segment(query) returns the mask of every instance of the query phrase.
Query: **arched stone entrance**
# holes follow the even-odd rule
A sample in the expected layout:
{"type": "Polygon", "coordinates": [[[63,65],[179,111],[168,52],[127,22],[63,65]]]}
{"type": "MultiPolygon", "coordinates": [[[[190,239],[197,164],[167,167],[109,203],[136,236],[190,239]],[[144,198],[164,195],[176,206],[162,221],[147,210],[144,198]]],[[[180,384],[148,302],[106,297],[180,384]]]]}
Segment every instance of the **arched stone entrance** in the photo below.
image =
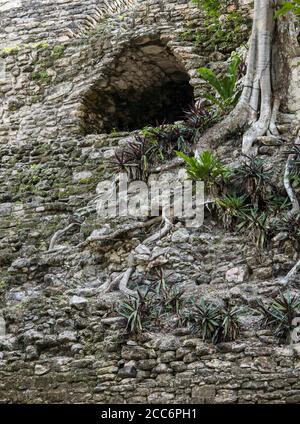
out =
{"type": "Polygon", "coordinates": [[[164,123],[172,123],[183,118],[183,110],[194,101],[193,87],[189,84],[190,77],[171,51],[159,39],[142,45],[132,45],[120,55],[106,71],[106,75],[99,79],[84,96],[82,106],[82,126],[85,134],[104,133],[109,133],[113,130],[122,131],[131,131],[143,128],[144,126],[164,123]]]}

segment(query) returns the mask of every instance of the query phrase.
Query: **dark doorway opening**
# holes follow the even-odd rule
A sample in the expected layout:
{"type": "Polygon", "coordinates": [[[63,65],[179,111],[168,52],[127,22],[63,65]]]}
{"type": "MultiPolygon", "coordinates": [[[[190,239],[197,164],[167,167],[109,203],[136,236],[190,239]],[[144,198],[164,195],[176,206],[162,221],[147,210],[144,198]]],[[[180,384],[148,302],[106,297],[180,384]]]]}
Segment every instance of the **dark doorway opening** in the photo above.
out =
{"type": "Polygon", "coordinates": [[[146,126],[153,126],[164,123],[170,124],[183,119],[183,111],[194,102],[194,94],[192,86],[189,84],[190,78],[181,65],[166,46],[157,42],[133,48],[122,55],[116,62],[112,71],[95,84],[86,95],[83,101],[83,125],[85,134],[102,133],[109,133],[114,130],[119,131],[131,131],[140,129],[146,126]]]}

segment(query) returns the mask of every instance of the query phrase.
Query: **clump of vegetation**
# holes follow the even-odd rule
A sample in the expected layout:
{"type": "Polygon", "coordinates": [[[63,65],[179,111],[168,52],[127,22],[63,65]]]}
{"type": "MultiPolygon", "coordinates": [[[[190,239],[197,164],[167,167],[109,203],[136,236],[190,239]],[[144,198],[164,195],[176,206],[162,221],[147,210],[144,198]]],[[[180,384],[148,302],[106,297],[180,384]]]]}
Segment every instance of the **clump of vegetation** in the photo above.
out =
{"type": "Polygon", "coordinates": [[[250,239],[255,243],[258,248],[263,249],[267,244],[270,227],[267,212],[262,212],[256,208],[252,208],[245,211],[240,211],[238,214],[238,218],[239,222],[237,226],[238,231],[241,231],[249,235],[250,239]]]}
{"type": "Polygon", "coordinates": [[[277,233],[281,232],[286,234],[286,238],[292,242],[296,251],[298,251],[300,247],[300,214],[290,214],[285,211],[285,212],[277,217],[271,221],[271,226],[273,233],[277,233]]]}
{"type": "Polygon", "coordinates": [[[64,53],[66,48],[65,45],[55,45],[53,48],[52,52],[52,56],[54,60],[56,60],[62,57],[64,53]]]}
{"type": "Polygon", "coordinates": [[[55,61],[62,57],[65,50],[65,46],[61,44],[58,44],[52,47],[47,43],[42,43],[42,42],[35,45],[30,45],[31,48],[35,47],[36,48],[44,50],[48,50],[47,54],[43,54],[35,63],[35,70],[31,74],[31,79],[37,81],[39,84],[51,82],[51,76],[49,71],[52,66],[53,68],[55,61]]]}
{"type": "Polygon", "coordinates": [[[213,341],[215,336],[218,330],[220,322],[220,318],[219,309],[216,305],[207,302],[202,298],[199,303],[194,306],[191,312],[187,314],[186,319],[193,333],[200,333],[203,340],[213,341]]]}
{"type": "Polygon", "coordinates": [[[147,127],[142,130],[143,135],[153,144],[155,153],[157,159],[161,161],[174,157],[177,150],[185,152],[190,152],[192,148],[193,137],[194,135],[193,130],[187,126],[179,125],[168,125],[163,123],[163,124],[157,127],[147,127]]]}
{"type": "Polygon", "coordinates": [[[162,270],[159,270],[159,279],[155,285],[154,289],[155,297],[155,308],[157,316],[161,316],[165,313],[173,313],[179,315],[181,308],[183,305],[183,300],[182,298],[184,291],[178,290],[175,286],[167,284],[163,274],[162,270]]]}
{"type": "MultiPolygon", "coordinates": [[[[167,285],[161,270],[160,277],[154,284],[150,284],[145,292],[138,290],[136,295],[123,302],[113,311],[126,319],[126,333],[132,335],[138,335],[145,331],[169,330],[179,325],[185,327],[204,340],[215,344],[234,341],[238,339],[241,333],[242,327],[241,317],[247,313],[248,307],[233,304],[228,300],[219,302],[206,300],[202,298],[198,300],[183,300],[184,292],[171,285],[167,285]]],[[[261,328],[270,328],[274,330],[274,335],[283,342],[287,343],[291,342],[291,334],[294,327],[294,318],[298,317],[300,312],[300,298],[287,292],[280,295],[269,304],[257,299],[254,311],[262,316],[259,323],[261,328]]]]}
{"type": "Polygon", "coordinates": [[[239,187],[248,195],[251,200],[251,202],[254,206],[262,208],[266,203],[271,186],[272,188],[271,177],[273,172],[271,169],[267,169],[262,159],[255,157],[246,157],[246,161],[244,161],[240,167],[235,170],[233,177],[233,182],[239,187]]]}
{"type": "Polygon", "coordinates": [[[113,163],[113,169],[118,172],[126,172],[131,180],[142,180],[146,181],[153,167],[157,166],[165,160],[173,158],[176,155],[177,149],[190,154],[192,145],[193,131],[185,126],[171,125],[162,124],[161,126],[155,128],[151,127],[147,127],[142,130],[142,135],[136,135],[134,141],[127,144],[126,146],[115,153],[115,159],[113,163]]]}
{"type": "Polygon", "coordinates": [[[282,341],[286,343],[291,343],[291,334],[294,328],[293,322],[294,318],[298,317],[300,312],[300,299],[295,295],[291,295],[289,292],[285,294],[281,293],[271,304],[267,305],[261,301],[257,301],[257,310],[262,316],[260,323],[262,327],[268,327],[274,330],[274,335],[282,341]]]}
{"type": "Polygon", "coordinates": [[[41,71],[36,71],[31,74],[32,79],[35,80],[47,80],[49,79],[49,75],[47,71],[48,70],[39,70],[41,71]]]}
{"type": "Polygon", "coordinates": [[[20,50],[20,46],[17,45],[15,46],[3,48],[0,52],[0,57],[5,58],[9,56],[12,56],[17,55],[20,50]]]}
{"type": "Polygon", "coordinates": [[[236,2],[235,9],[228,9],[229,2],[232,6],[232,2],[213,0],[194,0],[194,1],[204,13],[204,26],[201,31],[194,27],[190,27],[181,34],[181,38],[184,40],[192,41],[196,47],[207,53],[214,52],[217,46],[219,52],[227,54],[236,49],[247,40],[248,35],[244,28],[250,26],[250,19],[246,14],[242,14],[238,9],[238,3],[236,2]]]}
{"type": "Polygon", "coordinates": [[[161,268],[158,272],[158,279],[148,286],[147,291],[137,290],[136,296],[132,296],[127,300],[123,302],[114,311],[126,319],[126,332],[129,334],[138,334],[147,329],[151,331],[158,328],[163,328],[168,329],[177,323],[181,310],[185,304],[182,297],[184,292],[172,285],[167,283],[163,275],[161,268]]]}
{"type": "Polygon", "coordinates": [[[120,315],[126,319],[126,330],[128,333],[135,334],[139,333],[143,330],[144,326],[144,322],[149,315],[149,308],[150,306],[148,302],[148,292],[144,293],[137,289],[137,297],[132,297],[127,301],[123,302],[117,310],[120,315]]]}
{"type": "Polygon", "coordinates": [[[177,152],[177,155],[183,159],[185,163],[188,176],[193,180],[199,180],[204,182],[207,190],[210,193],[214,192],[217,187],[221,187],[228,176],[229,176],[230,172],[229,168],[224,165],[214,154],[208,151],[204,151],[198,156],[194,156],[192,157],[187,155],[182,152],[177,152]]]}
{"type": "Polygon", "coordinates": [[[277,10],[275,14],[276,17],[280,16],[289,12],[291,12],[298,16],[299,14],[300,16],[300,0],[293,0],[289,1],[284,1],[280,8],[280,9],[277,10]]]}
{"type": "Polygon", "coordinates": [[[202,132],[209,127],[212,123],[212,117],[209,109],[205,106],[203,101],[200,101],[195,104],[189,106],[184,112],[185,123],[187,127],[202,132]]]}
{"type": "Polygon", "coordinates": [[[141,290],[137,290],[137,295],[123,302],[114,311],[126,319],[126,331],[128,334],[137,335],[147,330],[150,331],[166,329],[170,329],[174,325],[183,325],[190,329],[191,332],[201,336],[203,340],[215,343],[234,341],[239,337],[241,330],[241,324],[240,317],[244,312],[244,308],[236,305],[230,305],[228,301],[218,304],[206,301],[202,298],[199,302],[190,301],[185,303],[182,297],[184,292],[179,290],[173,286],[168,286],[165,280],[162,277],[155,285],[150,286],[144,294],[141,290]]]}
{"type": "Polygon", "coordinates": [[[33,49],[39,49],[44,50],[49,48],[51,46],[45,41],[41,41],[36,43],[23,44],[19,44],[14,46],[8,47],[6,47],[0,50],[0,56],[4,58],[8,56],[16,55],[23,49],[28,49],[26,48],[33,49]]]}
{"type": "Polygon", "coordinates": [[[208,93],[204,93],[203,96],[212,104],[217,107],[217,114],[223,113],[228,111],[228,109],[236,105],[237,102],[240,95],[241,91],[237,84],[240,74],[240,66],[242,61],[239,55],[235,51],[231,58],[227,70],[224,76],[219,78],[214,71],[208,68],[204,67],[198,69],[199,76],[209,84],[211,88],[215,89],[215,95],[208,93]]]}
{"type": "Polygon", "coordinates": [[[191,311],[186,314],[185,319],[189,326],[192,332],[201,335],[202,339],[208,341],[215,343],[233,341],[237,339],[240,334],[241,326],[240,316],[244,313],[244,308],[230,305],[228,301],[225,301],[224,305],[219,305],[206,301],[202,298],[197,304],[193,305],[191,311]]]}
{"type": "Polygon", "coordinates": [[[247,199],[247,195],[238,195],[234,193],[232,194],[226,194],[221,197],[216,199],[216,203],[218,207],[220,215],[222,219],[224,227],[230,229],[234,229],[239,221],[240,214],[246,211],[247,207],[246,203],[247,199]]]}
{"type": "MultiPolygon", "coordinates": [[[[214,15],[218,15],[218,12],[219,14],[221,8],[221,4],[220,0],[194,0],[192,1],[204,10],[207,14],[214,15]]],[[[225,3],[229,3],[225,0],[224,4],[225,3]]]]}
{"type": "Polygon", "coordinates": [[[149,140],[144,137],[136,136],[135,141],[128,143],[124,149],[115,153],[115,160],[113,164],[113,169],[119,172],[126,172],[131,180],[147,180],[149,174],[150,166],[152,162],[152,157],[154,153],[154,148],[149,141],[149,140]]]}

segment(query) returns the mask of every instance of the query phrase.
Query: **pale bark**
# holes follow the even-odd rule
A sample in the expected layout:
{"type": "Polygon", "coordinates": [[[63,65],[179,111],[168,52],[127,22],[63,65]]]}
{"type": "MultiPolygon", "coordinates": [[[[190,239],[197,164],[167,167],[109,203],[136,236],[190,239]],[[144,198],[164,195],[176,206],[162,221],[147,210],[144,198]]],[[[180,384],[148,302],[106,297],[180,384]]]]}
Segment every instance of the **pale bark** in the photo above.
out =
{"type": "Polygon", "coordinates": [[[135,269],[134,267],[129,267],[123,275],[120,282],[119,287],[120,292],[128,296],[136,296],[137,294],[138,293],[134,290],[129,289],[127,286],[129,282],[131,276],[135,269]]]}
{"type": "Polygon", "coordinates": [[[255,0],[254,22],[253,24],[255,37],[253,41],[256,51],[256,60],[253,80],[249,83],[253,86],[250,100],[250,104],[252,112],[251,114],[255,119],[249,129],[244,135],[242,145],[242,152],[248,155],[252,153],[253,144],[259,136],[263,136],[267,131],[270,124],[272,113],[272,109],[271,104],[272,100],[271,79],[271,47],[274,22],[272,5],[272,1],[268,0],[255,0]],[[257,99],[260,97],[260,105],[257,99]],[[258,115],[258,113],[260,118],[256,119],[258,115]]]}
{"type": "Polygon", "coordinates": [[[75,226],[80,226],[80,224],[78,223],[72,223],[70,224],[64,228],[55,232],[50,241],[48,252],[54,250],[56,244],[60,237],[68,231],[75,226]]]}
{"type": "MultiPolygon", "coordinates": [[[[171,221],[166,215],[163,210],[162,217],[162,219],[164,223],[164,225],[162,229],[160,229],[152,235],[143,241],[143,245],[148,245],[166,236],[171,230],[173,226],[172,222],[171,221]]],[[[130,296],[136,296],[137,294],[136,290],[131,290],[127,287],[130,280],[130,278],[133,273],[135,269],[134,267],[129,267],[123,275],[119,284],[119,290],[124,294],[130,296]]],[[[134,256],[134,251],[133,254],[134,256]]]]}
{"type": "Polygon", "coordinates": [[[110,242],[117,239],[122,238],[128,233],[131,232],[141,229],[149,227],[162,221],[162,217],[156,217],[145,221],[132,224],[119,229],[111,233],[102,235],[101,236],[91,237],[87,238],[84,242],[80,243],[77,247],[80,248],[84,248],[88,246],[90,244],[96,242],[110,242]]]}
{"type": "Polygon", "coordinates": [[[298,260],[298,261],[295,265],[289,272],[281,281],[281,284],[286,285],[288,285],[294,282],[295,279],[300,270],[300,260],[298,260]]]}
{"type": "Polygon", "coordinates": [[[274,30],[274,19],[273,0],[255,0],[253,24],[249,47],[247,72],[244,81],[243,90],[237,106],[224,120],[208,130],[197,141],[197,148],[201,147],[203,144],[222,141],[226,135],[235,130],[243,127],[247,124],[250,126],[243,136],[242,147],[243,154],[250,156],[256,153],[257,149],[253,147],[256,140],[267,133],[277,136],[276,119],[280,104],[280,97],[276,95],[273,100],[272,85],[272,77],[276,72],[276,63],[271,63],[272,51],[272,42],[274,30]]]}
{"type": "Polygon", "coordinates": [[[163,228],[158,230],[158,231],[146,239],[143,243],[144,245],[150,244],[162,238],[167,235],[170,231],[173,225],[171,221],[167,216],[163,214],[163,217],[162,217],[164,224],[163,228]]]}
{"type": "MultiPolygon", "coordinates": [[[[288,196],[292,205],[292,209],[290,212],[291,216],[292,215],[300,213],[300,206],[296,194],[291,185],[290,178],[291,169],[293,168],[293,163],[296,158],[297,155],[292,153],[288,157],[285,168],[284,177],[284,185],[288,196]]],[[[295,145],[296,146],[300,146],[300,133],[299,133],[296,140],[295,145]]]]}

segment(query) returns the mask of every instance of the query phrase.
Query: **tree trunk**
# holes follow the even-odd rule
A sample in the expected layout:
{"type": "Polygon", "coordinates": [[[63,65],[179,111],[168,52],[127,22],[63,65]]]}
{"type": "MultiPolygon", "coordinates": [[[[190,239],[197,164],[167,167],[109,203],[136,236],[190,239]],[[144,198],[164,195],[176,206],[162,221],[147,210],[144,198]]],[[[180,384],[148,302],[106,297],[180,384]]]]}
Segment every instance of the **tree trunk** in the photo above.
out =
{"type": "Polygon", "coordinates": [[[282,17],[275,22],[274,15],[276,0],[255,0],[253,23],[247,62],[247,71],[244,82],[243,90],[239,101],[236,107],[224,120],[208,130],[198,138],[196,148],[201,150],[201,147],[213,142],[221,142],[224,137],[231,132],[248,125],[248,129],[244,134],[242,142],[242,152],[249,156],[256,154],[257,150],[254,146],[256,139],[266,134],[278,136],[276,121],[283,92],[288,81],[287,72],[282,70],[287,69],[286,52],[290,51],[290,46],[282,43],[278,45],[279,39],[285,38],[286,33],[290,38],[289,29],[281,23],[289,19],[282,17]],[[283,28],[279,31],[277,25],[283,28]]]}

